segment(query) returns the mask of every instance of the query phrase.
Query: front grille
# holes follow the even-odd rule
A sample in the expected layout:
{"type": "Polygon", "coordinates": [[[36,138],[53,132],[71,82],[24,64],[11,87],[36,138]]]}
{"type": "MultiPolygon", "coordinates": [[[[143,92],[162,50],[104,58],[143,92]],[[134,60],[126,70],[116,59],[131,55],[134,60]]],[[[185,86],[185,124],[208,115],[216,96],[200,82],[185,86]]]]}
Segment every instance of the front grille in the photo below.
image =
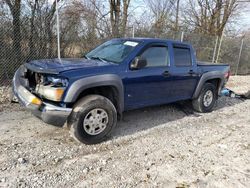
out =
{"type": "Polygon", "coordinates": [[[31,88],[35,88],[36,84],[35,77],[35,73],[29,70],[28,70],[26,74],[26,78],[28,79],[29,87],[31,88]]]}
{"type": "Polygon", "coordinates": [[[35,92],[36,86],[41,83],[42,75],[39,73],[34,72],[28,69],[25,76],[28,80],[29,86],[28,86],[30,91],[35,92]]]}

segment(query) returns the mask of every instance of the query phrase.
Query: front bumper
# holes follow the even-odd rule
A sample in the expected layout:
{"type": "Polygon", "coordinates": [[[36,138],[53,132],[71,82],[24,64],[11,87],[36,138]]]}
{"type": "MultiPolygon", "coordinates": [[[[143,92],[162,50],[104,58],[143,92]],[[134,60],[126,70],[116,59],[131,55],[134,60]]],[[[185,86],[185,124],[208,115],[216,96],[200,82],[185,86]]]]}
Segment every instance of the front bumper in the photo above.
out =
{"type": "Polygon", "coordinates": [[[32,98],[37,98],[40,100],[37,96],[34,95],[24,87],[28,85],[27,83],[27,79],[23,78],[24,73],[25,69],[22,65],[16,72],[13,79],[13,92],[16,97],[17,97],[19,102],[28,109],[37,117],[46,123],[51,124],[57,126],[63,126],[66,121],[72,110],[71,108],[66,108],[47,103],[43,102],[40,105],[34,104],[29,100],[32,98]]]}

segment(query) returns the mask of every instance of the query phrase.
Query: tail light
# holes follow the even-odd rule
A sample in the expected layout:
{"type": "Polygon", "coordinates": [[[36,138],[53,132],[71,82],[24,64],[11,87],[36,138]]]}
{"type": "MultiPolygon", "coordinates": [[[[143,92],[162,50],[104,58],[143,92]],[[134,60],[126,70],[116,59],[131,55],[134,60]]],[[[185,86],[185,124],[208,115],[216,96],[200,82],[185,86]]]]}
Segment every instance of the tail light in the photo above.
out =
{"type": "Polygon", "coordinates": [[[229,79],[230,75],[230,70],[224,74],[224,77],[227,81],[229,79]]]}

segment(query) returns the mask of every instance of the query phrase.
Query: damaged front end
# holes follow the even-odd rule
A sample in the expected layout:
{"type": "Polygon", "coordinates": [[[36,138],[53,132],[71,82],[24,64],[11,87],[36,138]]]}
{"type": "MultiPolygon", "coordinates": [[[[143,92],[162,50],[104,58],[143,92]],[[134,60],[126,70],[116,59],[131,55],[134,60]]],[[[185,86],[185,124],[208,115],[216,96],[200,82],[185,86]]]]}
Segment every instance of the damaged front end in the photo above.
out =
{"type": "Polygon", "coordinates": [[[33,93],[34,93],[45,100],[49,100],[55,102],[60,102],[62,99],[64,93],[68,85],[68,80],[65,78],[60,77],[56,75],[40,73],[34,72],[28,69],[27,68],[27,72],[25,74],[25,78],[29,80],[28,81],[29,85],[28,84],[29,90],[33,93]]]}
{"type": "Polygon", "coordinates": [[[17,70],[13,79],[13,90],[14,94],[18,99],[18,101],[31,111],[34,115],[41,119],[46,123],[58,126],[63,126],[72,110],[72,109],[64,106],[61,102],[65,91],[68,85],[68,79],[60,77],[56,74],[41,72],[36,72],[30,69],[26,65],[23,65],[17,70]]]}

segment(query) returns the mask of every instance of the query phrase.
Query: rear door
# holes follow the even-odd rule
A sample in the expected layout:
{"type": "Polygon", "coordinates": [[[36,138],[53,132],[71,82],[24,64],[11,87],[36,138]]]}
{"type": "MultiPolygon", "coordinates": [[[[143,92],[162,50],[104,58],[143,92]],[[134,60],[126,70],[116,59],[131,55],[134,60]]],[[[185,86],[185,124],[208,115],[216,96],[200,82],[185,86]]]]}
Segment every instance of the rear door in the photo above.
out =
{"type": "Polygon", "coordinates": [[[179,100],[191,99],[195,89],[198,80],[197,67],[195,60],[195,57],[191,54],[195,54],[194,53],[192,49],[189,45],[187,45],[180,43],[176,43],[171,46],[172,60],[173,70],[171,73],[172,79],[174,79],[174,91],[175,95],[178,99],[179,100]]]}

